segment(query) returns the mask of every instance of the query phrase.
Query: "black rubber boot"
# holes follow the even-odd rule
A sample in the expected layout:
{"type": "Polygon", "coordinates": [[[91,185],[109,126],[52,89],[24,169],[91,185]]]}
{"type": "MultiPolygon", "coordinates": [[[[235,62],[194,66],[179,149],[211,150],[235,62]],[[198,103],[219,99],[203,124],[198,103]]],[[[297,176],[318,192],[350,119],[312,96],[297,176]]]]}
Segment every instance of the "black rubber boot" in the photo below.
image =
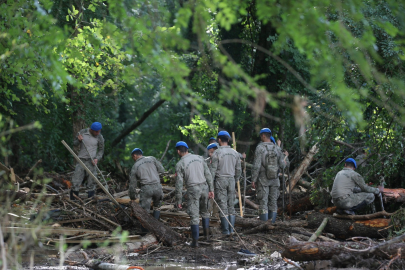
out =
{"type": "Polygon", "coordinates": [[[95,195],[95,191],[88,191],[88,198],[90,198],[94,196],[95,195]]]}
{"type": "Polygon", "coordinates": [[[357,212],[366,207],[367,205],[366,201],[364,201],[362,202],[356,206],[353,207],[349,210],[356,212],[357,212]]]}
{"type": "Polygon", "coordinates": [[[229,235],[230,231],[229,230],[229,225],[227,220],[226,217],[220,217],[221,223],[222,234],[225,235],[229,235]]]}
{"type": "Polygon", "coordinates": [[[204,236],[207,242],[208,240],[209,242],[209,218],[202,218],[202,224],[203,228],[204,236]]]}
{"type": "Polygon", "coordinates": [[[160,216],[160,211],[156,210],[154,210],[153,213],[153,217],[158,220],[159,220],[160,216]]]}
{"type": "Polygon", "coordinates": [[[349,209],[349,210],[340,209],[336,209],[337,214],[342,215],[355,215],[355,212],[349,209]]]}
{"type": "Polygon", "coordinates": [[[259,219],[263,221],[267,221],[268,219],[268,213],[264,213],[266,214],[261,214],[259,215],[259,219]]]}
{"type": "Polygon", "coordinates": [[[72,195],[74,194],[79,197],[79,191],[75,191],[71,190],[70,193],[70,200],[77,200],[77,198],[72,195]]]}
{"type": "Polygon", "coordinates": [[[199,225],[191,225],[192,242],[191,247],[195,248],[198,247],[199,230],[199,225]]]}
{"type": "Polygon", "coordinates": [[[236,219],[235,215],[229,215],[228,218],[229,221],[232,226],[229,225],[230,236],[229,239],[230,241],[234,241],[235,240],[234,237],[234,231],[233,229],[235,225],[235,217],[236,219]]]}
{"type": "Polygon", "coordinates": [[[277,212],[272,212],[271,214],[271,218],[273,225],[275,223],[277,215],[277,212]]]}

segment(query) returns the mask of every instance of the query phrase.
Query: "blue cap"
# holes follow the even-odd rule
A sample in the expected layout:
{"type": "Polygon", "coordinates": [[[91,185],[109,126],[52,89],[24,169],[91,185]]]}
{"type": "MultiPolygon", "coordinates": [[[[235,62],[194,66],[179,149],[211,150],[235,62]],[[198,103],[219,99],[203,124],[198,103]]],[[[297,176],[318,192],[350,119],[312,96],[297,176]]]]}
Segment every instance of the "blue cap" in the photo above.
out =
{"type": "Polygon", "coordinates": [[[276,142],[273,136],[271,136],[270,139],[275,145],[276,143],[276,142]]]}
{"type": "Polygon", "coordinates": [[[215,140],[216,142],[216,138],[215,137],[211,137],[210,136],[209,141],[211,140],[215,140]]]}
{"type": "Polygon", "coordinates": [[[136,148],[132,150],[131,155],[136,151],[140,151],[143,156],[143,152],[140,148],[136,148]]]}
{"type": "Polygon", "coordinates": [[[226,137],[231,138],[230,134],[226,131],[220,131],[217,136],[228,136],[226,137]]]}
{"type": "Polygon", "coordinates": [[[184,146],[188,149],[189,148],[187,144],[183,141],[179,141],[178,143],[177,141],[175,148],[176,146],[176,148],[180,146],[184,146]]]}
{"type": "Polygon", "coordinates": [[[268,128],[264,128],[260,130],[260,134],[265,133],[271,133],[271,130],[268,128]]]}
{"type": "Polygon", "coordinates": [[[101,123],[97,122],[96,122],[92,123],[92,124],[90,128],[94,131],[98,131],[102,129],[102,127],[101,123]]]}
{"type": "Polygon", "coordinates": [[[345,160],[345,163],[353,163],[356,169],[357,169],[357,165],[355,160],[353,158],[349,158],[345,160]]]}
{"type": "Polygon", "coordinates": [[[212,143],[207,146],[207,150],[212,149],[210,148],[215,148],[216,147],[217,149],[218,145],[216,143],[212,143]]]}

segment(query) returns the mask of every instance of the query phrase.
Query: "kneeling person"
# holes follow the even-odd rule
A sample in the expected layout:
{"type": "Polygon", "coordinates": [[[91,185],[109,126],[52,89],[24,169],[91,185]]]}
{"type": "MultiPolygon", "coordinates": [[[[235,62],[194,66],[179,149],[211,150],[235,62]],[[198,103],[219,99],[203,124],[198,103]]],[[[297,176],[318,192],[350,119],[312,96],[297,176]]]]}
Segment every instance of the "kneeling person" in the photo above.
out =
{"type": "Polygon", "coordinates": [[[214,198],[214,189],[211,174],[203,157],[188,153],[188,146],[184,141],[179,141],[176,145],[177,152],[181,159],[176,165],[176,173],[177,177],[176,182],[176,196],[178,207],[181,208],[182,198],[183,181],[185,181],[188,195],[187,208],[187,212],[189,215],[191,220],[190,222],[192,234],[192,247],[198,247],[199,229],[199,217],[201,214],[204,233],[205,236],[208,240],[209,232],[209,213],[207,207],[209,198],[214,198]]]}
{"type": "Polygon", "coordinates": [[[343,214],[354,215],[356,211],[360,210],[366,206],[374,202],[375,196],[380,194],[380,189],[367,186],[362,176],[354,171],[357,167],[356,161],[352,158],[347,158],[343,170],[339,171],[335,177],[331,193],[334,205],[337,207],[337,214],[343,214]]]}
{"type": "MultiPolygon", "coordinates": [[[[136,190],[138,179],[141,187],[140,192],[140,203],[141,207],[150,213],[150,209],[152,200],[153,200],[153,216],[157,219],[159,219],[160,213],[160,208],[161,202],[163,198],[163,194],[162,187],[160,183],[159,173],[163,173],[165,171],[162,165],[155,157],[149,156],[143,156],[143,152],[140,148],[136,148],[132,151],[131,156],[135,163],[132,168],[130,174],[129,195],[131,200],[136,200],[136,190]]],[[[144,228],[143,231],[147,231],[144,228]]]]}

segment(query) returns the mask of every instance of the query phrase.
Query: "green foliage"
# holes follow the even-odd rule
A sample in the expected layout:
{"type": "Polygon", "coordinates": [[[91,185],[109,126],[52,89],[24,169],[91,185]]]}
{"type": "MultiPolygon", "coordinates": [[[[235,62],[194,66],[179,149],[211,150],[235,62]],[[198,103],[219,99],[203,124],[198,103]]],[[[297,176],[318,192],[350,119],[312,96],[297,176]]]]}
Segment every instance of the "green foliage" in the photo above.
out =
{"type": "Polygon", "coordinates": [[[187,126],[181,127],[183,126],[179,126],[179,130],[180,130],[182,134],[193,139],[195,143],[203,143],[207,141],[207,138],[211,137],[216,135],[218,128],[217,124],[218,125],[216,121],[213,121],[212,124],[207,122],[206,120],[201,119],[199,115],[195,115],[193,119],[191,119],[191,124],[187,126]]]}

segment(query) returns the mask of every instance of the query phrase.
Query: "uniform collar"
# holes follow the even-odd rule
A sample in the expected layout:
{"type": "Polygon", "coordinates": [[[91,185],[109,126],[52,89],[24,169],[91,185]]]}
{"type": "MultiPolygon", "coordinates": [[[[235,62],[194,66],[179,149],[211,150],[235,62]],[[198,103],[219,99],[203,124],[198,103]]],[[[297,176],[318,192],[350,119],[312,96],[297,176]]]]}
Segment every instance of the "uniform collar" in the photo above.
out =
{"type": "Polygon", "coordinates": [[[87,128],[85,132],[83,134],[89,135],[95,138],[96,138],[100,135],[94,136],[92,135],[89,130],[91,129],[89,128],[87,128]]]}
{"type": "Polygon", "coordinates": [[[142,159],[146,157],[144,156],[140,157],[139,159],[137,159],[135,163],[136,163],[142,159]]]}
{"type": "Polygon", "coordinates": [[[183,159],[189,156],[190,155],[192,154],[190,153],[187,154],[180,158],[183,159]]]}
{"type": "Polygon", "coordinates": [[[344,166],[343,170],[350,170],[354,171],[355,170],[345,167],[344,166]]]}

